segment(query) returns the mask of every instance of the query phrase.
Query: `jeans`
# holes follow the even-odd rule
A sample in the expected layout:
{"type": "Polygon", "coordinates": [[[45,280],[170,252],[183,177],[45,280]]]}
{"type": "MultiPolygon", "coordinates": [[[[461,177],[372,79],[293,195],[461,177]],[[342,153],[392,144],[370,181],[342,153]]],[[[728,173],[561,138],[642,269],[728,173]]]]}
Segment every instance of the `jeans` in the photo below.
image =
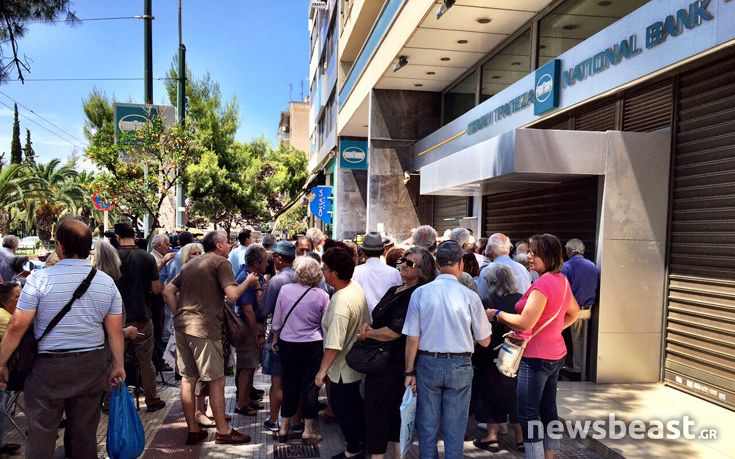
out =
{"type": "Polygon", "coordinates": [[[419,458],[424,459],[435,459],[439,457],[437,445],[440,426],[443,427],[445,452],[445,459],[457,459],[463,457],[463,446],[469,411],[473,371],[470,357],[436,357],[425,355],[418,355],[416,369],[417,393],[417,404],[416,421],[419,443],[419,458]]]}
{"type": "Polygon", "coordinates": [[[559,441],[545,437],[545,430],[548,423],[558,419],[556,401],[557,383],[560,370],[564,363],[565,358],[558,360],[549,360],[533,358],[523,358],[520,365],[517,384],[517,412],[522,428],[524,441],[526,445],[526,458],[536,458],[539,450],[543,459],[543,449],[540,448],[540,444],[534,445],[529,444],[543,441],[544,448],[548,450],[559,450],[559,441]],[[539,419],[543,426],[543,430],[539,429],[538,424],[539,419]],[[536,421],[533,427],[529,429],[529,425],[532,421],[536,421]]]}
{"type": "Polygon", "coordinates": [[[0,447],[5,446],[5,420],[6,406],[9,395],[8,391],[4,390],[0,390],[0,447]]]}

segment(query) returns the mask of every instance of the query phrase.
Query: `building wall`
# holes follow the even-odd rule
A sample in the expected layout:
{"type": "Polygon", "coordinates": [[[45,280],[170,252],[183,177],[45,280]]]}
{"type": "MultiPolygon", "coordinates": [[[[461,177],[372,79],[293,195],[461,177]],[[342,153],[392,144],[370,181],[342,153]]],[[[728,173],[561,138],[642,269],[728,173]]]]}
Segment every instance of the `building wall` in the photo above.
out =
{"type": "Polygon", "coordinates": [[[290,131],[289,142],[291,146],[308,154],[310,149],[309,142],[309,135],[308,128],[309,124],[308,120],[309,112],[309,102],[290,102],[289,106],[290,120],[290,131]]]}

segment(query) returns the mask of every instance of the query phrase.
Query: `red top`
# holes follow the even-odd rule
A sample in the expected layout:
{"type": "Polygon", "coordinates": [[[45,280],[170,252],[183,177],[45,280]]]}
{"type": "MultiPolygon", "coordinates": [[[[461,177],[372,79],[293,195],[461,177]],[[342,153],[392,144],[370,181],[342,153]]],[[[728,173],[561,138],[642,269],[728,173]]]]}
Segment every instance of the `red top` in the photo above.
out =
{"type": "Polygon", "coordinates": [[[519,314],[523,311],[531,291],[538,290],[547,300],[546,304],[540,318],[532,329],[519,334],[527,339],[540,328],[559,311],[555,319],[540,332],[529,341],[525,351],[523,357],[551,360],[559,360],[568,353],[561,333],[564,327],[564,317],[572,297],[572,293],[565,276],[561,274],[545,273],[532,284],[515,306],[516,310],[519,314]]]}

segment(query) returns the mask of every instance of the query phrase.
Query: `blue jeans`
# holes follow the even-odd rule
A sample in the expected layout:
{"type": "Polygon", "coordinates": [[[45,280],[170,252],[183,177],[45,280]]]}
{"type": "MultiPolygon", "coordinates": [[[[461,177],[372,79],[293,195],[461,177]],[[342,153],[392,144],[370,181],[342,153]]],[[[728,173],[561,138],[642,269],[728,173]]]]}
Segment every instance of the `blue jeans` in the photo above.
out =
{"type": "MultiPolygon", "coordinates": [[[[548,360],[533,358],[523,358],[519,368],[517,387],[517,413],[522,427],[524,442],[531,443],[543,441],[546,450],[559,450],[559,440],[552,440],[544,436],[547,423],[558,419],[556,401],[558,376],[561,368],[564,364],[565,358],[558,360],[548,360]],[[537,427],[529,429],[529,422],[540,420],[543,426],[543,431],[537,427]]],[[[528,454],[530,448],[526,448],[528,454]]]]}
{"type": "Polygon", "coordinates": [[[437,358],[426,355],[418,355],[416,369],[417,391],[417,404],[416,421],[419,443],[419,458],[424,459],[435,459],[439,457],[437,445],[440,426],[443,426],[445,453],[445,459],[457,459],[463,457],[463,443],[468,420],[473,371],[470,357],[437,358]]]}
{"type": "Polygon", "coordinates": [[[0,447],[5,446],[5,429],[6,415],[5,417],[6,409],[6,405],[9,395],[9,393],[5,390],[0,390],[0,447]]]}

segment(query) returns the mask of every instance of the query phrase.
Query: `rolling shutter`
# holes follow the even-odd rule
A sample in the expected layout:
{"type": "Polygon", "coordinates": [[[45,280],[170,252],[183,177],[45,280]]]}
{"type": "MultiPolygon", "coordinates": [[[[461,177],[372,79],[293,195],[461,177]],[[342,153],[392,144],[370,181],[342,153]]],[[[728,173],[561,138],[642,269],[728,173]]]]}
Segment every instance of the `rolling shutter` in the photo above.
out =
{"type": "Polygon", "coordinates": [[[459,226],[459,220],[468,216],[468,198],[465,196],[435,196],[434,200],[433,221],[433,226],[440,237],[445,230],[454,228],[459,226]]]}
{"type": "Polygon", "coordinates": [[[669,253],[669,286],[666,325],[666,352],[664,374],[664,383],[735,410],[735,59],[730,58],[680,76],[675,160],[673,178],[673,204],[669,253]]]}
{"type": "Polygon", "coordinates": [[[575,118],[575,130],[592,131],[604,131],[616,129],[616,106],[614,102],[609,102],[604,105],[591,108],[577,114],[575,118]]]}
{"type": "Polygon", "coordinates": [[[624,95],[623,122],[622,131],[648,132],[671,127],[673,104],[673,89],[671,80],[666,80],[665,82],[624,95]]]}
{"type": "Polygon", "coordinates": [[[525,239],[537,233],[550,233],[556,235],[563,243],[572,238],[580,238],[586,246],[585,257],[595,260],[596,241],[598,177],[591,177],[568,182],[549,188],[485,196],[485,234],[489,235],[498,232],[504,233],[514,242],[521,239],[525,239]]]}

